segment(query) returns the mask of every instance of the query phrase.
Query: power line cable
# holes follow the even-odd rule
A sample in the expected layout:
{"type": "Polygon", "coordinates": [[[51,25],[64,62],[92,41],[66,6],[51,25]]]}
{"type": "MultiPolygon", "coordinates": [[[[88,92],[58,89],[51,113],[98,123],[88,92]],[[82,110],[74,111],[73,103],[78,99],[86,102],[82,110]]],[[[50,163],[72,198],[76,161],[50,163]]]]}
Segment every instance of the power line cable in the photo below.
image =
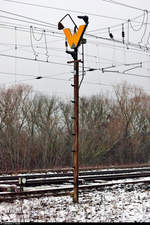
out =
{"type": "Polygon", "coordinates": [[[41,35],[38,39],[35,35],[35,33],[33,27],[34,26],[30,26],[30,32],[35,40],[37,41],[41,41],[44,35],[44,30],[42,30],[41,35]]]}
{"type": "MultiPolygon", "coordinates": [[[[66,73],[61,73],[55,74],[48,76],[37,76],[29,74],[22,74],[21,72],[21,74],[9,72],[6,72],[0,71],[0,74],[5,75],[12,75],[21,76],[34,77],[30,79],[26,79],[17,81],[17,83],[22,82],[29,81],[37,79],[37,80],[44,79],[48,79],[52,80],[63,81],[70,82],[70,79],[56,78],[52,77],[58,75],[64,74],[66,73]]],[[[104,71],[106,72],[110,72],[120,74],[132,76],[147,78],[150,78],[150,76],[134,74],[129,73],[125,73],[118,71],[104,71]]],[[[113,87],[116,85],[107,84],[99,82],[84,82],[85,86],[86,84],[89,85],[97,85],[104,86],[113,87]]],[[[86,72],[90,72],[96,70],[100,70],[98,71],[102,70],[98,68],[99,69],[94,68],[92,69],[86,70],[86,72]]]]}
{"type": "Polygon", "coordinates": [[[48,49],[47,40],[46,31],[44,29],[44,34],[45,48],[45,52],[46,50],[45,54],[47,58],[47,62],[48,61],[49,55],[48,49]]]}
{"type": "MultiPolygon", "coordinates": [[[[124,44],[126,45],[126,47],[125,49],[123,44],[123,46],[119,44],[120,45],[116,45],[115,48],[117,48],[117,50],[122,51],[126,50],[127,51],[131,53],[138,54],[148,55],[149,56],[148,50],[149,52],[150,48],[146,47],[148,48],[144,48],[144,46],[143,45],[143,49],[139,48],[140,49],[131,47],[129,49],[128,44],[124,44]]],[[[103,46],[107,48],[114,48],[114,46],[114,45],[107,43],[101,42],[95,43],[95,41],[93,41],[89,40],[88,42],[93,45],[95,45],[95,44],[103,46]]]]}
{"type": "Polygon", "coordinates": [[[84,44],[82,44],[82,76],[81,80],[79,84],[79,90],[84,79],[85,74],[84,65],[84,44]]]}
{"type": "Polygon", "coordinates": [[[147,30],[147,27],[148,23],[147,25],[148,19],[148,12],[146,10],[146,21],[145,28],[143,34],[139,43],[140,45],[143,41],[143,39],[145,35],[147,30]]]}
{"type": "Polygon", "coordinates": [[[64,73],[55,74],[48,76],[43,75],[45,76],[37,76],[29,74],[22,74],[21,72],[21,74],[9,72],[4,72],[0,71],[0,74],[3,75],[11,75],[11,76],[13,75],[18,76],[33,77],[33,78],[21,80],[15,80],[15,83],[18,82],[22,81],[21,82],[34,80],[47,79],[61,81],[68,81],[66,82],[70,81],[68,79],[58,78],[57,78],[53,76],[64,74],[64,73]]]}
{"type": "Polygon", "coordinates": [[[143,16],[143,18],[141,24],[138,28],[135,28],[132,24],[131,20],[129,18],[128,23],[129,21],[131,28],[134,30],[132,31],[137,31],[141,30],[144,24],[145,16],[146,14],[147,16],[146,11],[144,11],[143,16]]]}
{"type": "MultiPolygon", "coordinates": [[[[84,35],[90,37],[103,40],[107,41],[111,41],[112,43],[112,40],[114,44],[115,42],[119,44],[123,44],[122,41],[123,40],[119,40],[112,38],[108,38],[95,35],[90,34],[86,34],[84,35]]],[[[124,42],[124,44],[130,46],[135,47],[141,49],[143,48],[145,51],[145,45],[141,45],[131,42],[127,42],[129,43],[124,42]]],[[[146,49],[149,50],[149,48],[146,49]]]]}
{"type": "MultiPolygon", "coordinates": [[[[57,78],[46,76],[38,76],[26,74],[20,74],[14,73],[4,72],[0,71],[0,74],[11,75],[23,76],[34,77],[30,79],[26,79],[17,81],[18,82],[22,82],[29,81],[37,79],[38,80],[43,79],[45,79],[43,78],[52,80],[63,81],[70,82],[70,79],[57,78]]],[[[93,85],[109,86],[109,87],[113,85],[103,83],[91,82],[84,82],[84,84],[93,85]]],[[[50,76],[54,76],[57,74],[54,74],[50,76]]],[[[60,74],[62,74],[61,72],[60,74]]],[[[59,75],[58,73],[57,75],[59,75]]]]}
{"type": "MultiPolygon", "coordinates": [[[[25,26],[23,26],[25,27],[14,24],[10,23],[12,24],[10,25],[6,23],[4,24],[5,23],[0,23],[0,27],[5,29],[14,30],[15,27],[18,31],[25,32],[31,33],[30,32],[30,28],[25,26]]],[[[46,30],[44,29],[46,33],[46,36],[55,37],[60,39],[64,39],[64,37],[58,32],[53,31],[46,29],[46,30]]],[[[34,27],[34,33],[41,35],[41,34],[43,31],[44,30],[39,28],[35,27],[37,28],[34,27]]],[[[55,42],[57,41],[55,40],[54,40],[55,42]]],[[[61,40],[56,40],[59,41],[61,40]]]]}
{"type": "Polygon", "coordinates": [[[125,19],[122,19],[120,18],[107,16],[93,13],[85,12],[74,10],[67,9],[63,8],[60,8],[48,6],[37,4],[22,2],[11,0],[2,0],[5,1],[13,3],[28,5],[38,7],[49,9],[51,9],[55,10],[68,12],[75,13],[85,14],[87,15],[101,17],[109,19],[119,20],[121,21],[125,21],[125,19]]]}
{"type": "MultiPolygon", "coordinates": [[[[8,46],[11,45],[9,46],[14,46],[15,48],[15,44],[9,43],[0,43],[0,45],[8,46]]],[[[98,44],[106,47],[109,47],[113,48],[113,45],[102,43],[100,43],[98,44]]],[[[24,47],[27,48],[32,46],[30,45],[23,45],[17,44],[19,50],[20,47],[24,47]]],[[[85,54],[85,56],[96,58],[98,58],[97,56],[93,55],[85,54]]],[[[51,50],[56,50],[61,52],[64,50],[62,49],[54,49],[56,48],[52,49],[54,48],[48,48],[51,50]]],[[[112,62],[112,60],[110,59],[102,58],[101,56],[101,60],[104,60],[112,62]]],[[[123,47],[119,46],[115,46],[118,48],[119,48],[121,51],[123,47]]],[[[133,49],[137,52],[134,52],[132,53],[139,54],[137,51],[138,51],[137,49],[133,49]]],[[[43,48],[45,49],[45,47],[37,47],[40,48],[44,49],[43,48]]],[[[131,50],[129,51],[131,52],[133,51],[131,50]]],[[[140,53],[141,55],[141,51],[140,49],[140,53]]],[[[49,56],[53,56],[55,55],[51,55],[49,56]]],[[[94,45],[96,44],[94,43],[93,43],[94,45]]],[[[116,62],[119,63],[121,62],[116,62]]],[[[126,50],[128,51],[130,50],[126,50]]],[[[80,55],[80,52],[79,53],[80,55]]]]}
{"type": "MultiPolygon", "coordinates": [[[[18,56],[5,54],[0,54],[1,57],[16,58],[16,59],[27,60],[37,62],[47,63],[52,64],[60,65],[65,66],[72,67],[72,65],[64,63],[57,62],[53,61],[47,61],[39,59],[35,59],[31,58],[18,56]]],[[[88,69],[90,67],[84,67],[88,69]]]]}
{"type": "MultiPolygon", "coordinates": [[[[141,17],[143,17],[143,13],[141,14],[140,15],[135,17],[131,19],[126,19],[124,23],[123,22],[124,25],[128,23],[128,21],[131,21],[129,22],[134,21],[134,23],[139,23],[141,22],[135,20],[138,19],[141,17]]],[[[108,27],[103,27],[104,28],[99,28],[92,30],[88,31],[88,33],[99,31],[108,30],[108,27]]],[[[114,24],[116,25],[109,26],[111,29],[122,26],[122,23],[118,23],[120,24],[114,24]]],[[[145,11],[144,14],[145,16],[145,11]]]]}
{"type": "Polygon", "coordinates": [[[17,17],[23,18],[29,20],[30,20],[30,23],[32,21],[37,22],[44,25],[46,24],[48,26],[55,28],[56,28],[58,27],[54,24],[50,23],[40,20],[39,20],[29,17],[18,14],[17,14],[3,10],[0,9],[0,12],[11,15],[17,17]]]}
{"type": "MultiPolygon", "coordinates": [[[[112,39],[109,39],[101,37],[95,36],[97,35],[85,34],[91,37],[99,38],[107,40],[111,41],[110,40],[112,39]]],[[[123,42],[118,40],[113,39],[113,41],[121,43],[123,42]]],[[[140,46],[142,45],[138,46],[140,45],[136,45],[136,47],[141,47],[139,48],[143,47],[144,48],[146,46],[140,46]]],[[[132,43],[128,43],[129,45],[133,45],[133,44],[132,43]]],[[[13,19],[15,18],[10,18],[13,19]]],[[[135,45],[134,43],[134,47],[135,45]]]]}
{"type": "Polygon", "coordinates": [[[110,73],[108,72],[112,73],[121,74],[129,76],[134,76],[142,78],[150,78],[150,76],[146,75],[142,75],[133,73],[130,73],[118,71],[112,71],[114,70],[110,71],[105,71],[103,72],[110,73]]]}
{"type": "MultiPolygon", "coordinates": [[[[8,20],[13,20],[26,23],[30,24],[28,23],[32,24],[37,25],[44,27],[43,26],[47,27],[51,27],[52,28],[51,26],[46,24],[40,23],[29,21],[24,20],[10,17],[6,16],[4,16],[0,15],[1,18],[10,19],[8,20]]],[[[1,10],[0,9],[0,11],[1,11],[1,10]]]]}
{"type": "MultiPolygon", "coordinates": [[[[113,75],[113,73],[126,75],[139,77],[144,78],[150,78],[150,76],[146,75],[142,75],[133,73],[122,72],[118,70],[107,70],[106,68],[106,70],[103,68],[94,68],[90,71],[101,71],[103,73],[112,73],[113,75]]],[[[91,70],[87,70],[87,72],[89,71],[91,70]]]]}
{"type": "Polygon", "coordinates": [[[43,60],[30,58],[18,56],[11,55],[5,54],[0,54],[0,56],[5,57],[11,58],[15,58],[23,60],[36,61],[44,63],[48,63],[53,64],[67,66],[71,66],[71,65],[63,63],[51,61],[47,61],[43,60]]]}
{"type": "MultiPolygon", "coordinates": [[[[17,48],[22,50],[22,48],[31,48],[31,45],[27,45],[19,44],[17,42],[17,48]]],[[[8,46],[6,47],[11,46],[12,46],[13,49],[15,46],[15,44],[13,43],[8,43],[10,42],[4,43],[0,42],[0,46],[8,46]]],[[[62,52],[63,51],[64,53],[64,49],[62,48],[57,48],[49,47],[48,49],[52,50],[50,51],[55,51],[62,52]]],[[[35,47],[40,49],[44,49],[46,47],[39,46],[35,46],[35,47]]],[[[60,57],[63,58],[60,56],[52,55],[48,55],[51,56],[60,57]]],[[[24,50],[22,51],[26,51],[28,50],[24,50]]],[[[27,51],[30,52],[31,54],[31,51],[27,51]]]]}
{"type": "MultiPolygon", "coordinates": [[[[36,78],[39,76],[28,74],[20,73],[16,73],[10,72],[0,71],[0,74],[9,75],[15,75],[19,76],[32,77],[36,78]]],[[[55,76],[63,75],[71,72],[61,72],[63,73],[59,73],[48,75],[41,76],[44,77],[49,78],[55,76]]]]}
{"type": "MultiPolygon", "coordinates": [[[[0,25],[1,27],[12,28],[12,29],[16,27],[18,30],[23,31],[30,32],[29,30],[29,26],[27,26],[20,24],[13,23],[6,21],[5,22],[1,22],[0,25]]],[[[63,36],[61,32],[60,34],[60,32],[48,29],[44,29],[47,33],[47,34],[51,36],[49,33],[52,33],[54,37],[55,35],[55,34],[59,34],[61,36],[56,36],[57,37],[63,36]]],[[[37,27],[38,26],[34,27],[34,33],[39,33],[39,35],[42,31],[43,33],[43,28],[37,27]]],[[[0,16],[0,17],[12,20],[17,20],[17,21],[19,20],[11,17],[0,16]]],[[[27,21],[21,20],[21,22],[25,22],[29,24],[29,22],[27,21]]],[[[43,24],[38,24],[41,26],[43,26],[43,24]]],[[[34,24],[38,25],[37,24],[37,23],[33,23],[34,24]]],[[[32,22],[30,23],[32,24],[32,22]]]]}
{"type": "Polygon", "coordinates": [[[147,45],[149,45],[150,43],[149,44],[150,35],[150,31],[147,38],[146,46],[147,45]]]}
{"type": "MultiPolygon", "coordinates": [[[[21,80],[17,81],[17,83],[22,82],[29,81],[33,80],[38,79],[38,80],[43,78],[53,80],[64,81],[69,82],[71,81],[67,79],[55,78],[51,78],[46,76],[42,76],[40,77],[36,76],[36,77],[29,79],[21,80]]],[[[113,87],[114,89],[115,85],[103,83],[101,82],[87,82],[89,81],[83,83],[86,85],[93,85],[98,86],[96,85],[100,86],[111,87],[113,87]]],[[[142,77],[139,75],[135,74],[124,73],[117,71],[118,74],[129,75],[134,76],[138,76],[142,77]]],[[[94,69],[92,70],[88,70],[87,72],[89,71],[100,70],[98,69],[94,69]]],[[[22,76],[35,76],[33,75],[23,75],[22,73],[22,76]]],[[[150,78],[150,76],[142,76],[143,77],[150,78]]],[[[13,73],[6,73],[5,71],[6,74],[15,74],[13,73]]],[[[146,91],[150,91],[150,90],[143,89],[146,91]]],[[[3,73],[4,75],[4,72],[2,72],[0,72],[0,74],[3,73]]],[[[13,82],[8,82],[11,83],[13,82]]]]}
{"type": "Polygon", "coordinates": [[[103,1],[114,4],[126,7],[137,10],[142,11],[143,11],[145,10],[137,7],[136,7],[126,4],[112,0],[100,0],[103,1]]]}

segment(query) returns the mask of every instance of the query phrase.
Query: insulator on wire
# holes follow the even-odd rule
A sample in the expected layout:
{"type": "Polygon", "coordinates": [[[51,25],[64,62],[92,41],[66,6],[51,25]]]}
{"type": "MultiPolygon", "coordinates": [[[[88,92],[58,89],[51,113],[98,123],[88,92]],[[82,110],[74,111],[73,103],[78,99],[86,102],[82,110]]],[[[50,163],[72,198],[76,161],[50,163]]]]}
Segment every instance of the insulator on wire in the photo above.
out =
{"type": "Polygon", "coordinates": [[[109,37],[112,39],[114,38],[112,33],[110,32],[110,28],[108,28],[109,37]]]}
{"type": "Polygon", "coordinates": [[[65,43],[66,51],[68,51],[68,43],[66,37],[65,39],[65,43]]]}
{"type": "Polygon", "coordinates": [[[124,30],[124,24],[122,24],[122,38],[124,44],[125,33],[124,30]]]}
{"type": "Polygon", "coordinates": [[[34,79],[42,79],[44,77],[41,76],[39,76],[34,79]]]}
{"type": "Polygon", "coordinates": [[[66,48],[68,47],[68,43],[66,38],[65,40],[65,44],[66,48]]]}

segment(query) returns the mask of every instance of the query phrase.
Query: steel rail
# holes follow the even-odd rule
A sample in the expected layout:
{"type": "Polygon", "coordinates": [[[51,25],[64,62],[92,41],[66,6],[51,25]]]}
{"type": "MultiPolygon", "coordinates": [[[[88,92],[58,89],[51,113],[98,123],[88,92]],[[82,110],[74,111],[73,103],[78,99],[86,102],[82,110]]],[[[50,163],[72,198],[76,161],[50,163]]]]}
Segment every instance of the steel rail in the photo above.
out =
{"type": "MultiPolygon", "coordinates": [[[[26,178],[26,183],[22,186],[27,187],[31,187],[43,185],[58,184],[69,183],[73,183],[73,173],[60,173],[54,174],[56,173],[52,174],[41,174],[27,175],[7,176],[0,176],[0,185],[15,185],[19,186],[19,178],[26,178]]],[[[113,180],[131,178],[143,177],[147,177],[150,176],[150,168],[143,168],[141,169],[132,169],[126,170],[128,169],[116,170],[104,171],[100,170],[96,171],[83,171],[79,173],[79,183],[83,182],[81,181],[88,182],[96,180],[113,180]]]]}
{"type": "MultiPolygon", "coordinates": [[[[58,187],[45,189],[39,190],[34,190],[19,192],[8,192],[0,193],[0,202],[5,201],[12,201],[18,199],[37,198],[47,196],[53,196],[68,195],[72,195],[73,188],[73,184],[72,186],[62,187],[58,187]]],[[[150,179],[145,179],[147,180],[141,179],[137,179],[135,180],[127,180],[123,182],[119,180],[120,181],[110,181],[102,183],[95,183],[83,185],[79,185],[79,192],[88,191],[92,189],[97,189],[101,190],[105,187],[122,184],[123,185],[131,184],[144,183],[150,183],[150,179]]]]}
{"type": "MultiPolygon", "coordinates": [[[[67,170],[62,172],[61,173],[61,169],[60,171],[56,172],[55,171],[50,173],[45,173],[35,174],[37,173],[30,174],[26,174],[8,175],[1,175],[0,177],[0,181],[5,180],[18,180],[19,177],[25,177],[27,179],[34,179],[43,178],[60,177],[73,176],[73,172],[68,172],[67,170]]],[[[150,171],[150,167],[143,167],[139,168],[132,168],[114,169],[102,169],[88,170],[90,171],[84,170],[80,170],[79,172],[79,176],[94,175],[113,174],[122,173],[139,172],[150,171]]]]}
{"type": "MultiPolygon", "coordinates": [[[[17,174],[15,175],[22,174],[36,174],[40,173],[41,174],[56,173],[60,173],[73,172],[73,168],[71,167],[66,167],[64,168],[59,168],[43,169],[39,169],[27,170],[23,169],[19,170],[0,170],[0,175],[12,175],[17,174]]],[[[91,166],[86,167],[80,166],[79,168],[79,172],[92,171],[111,171],[127,169],[128,170],[144,169],[149,168],[150,170],[150,165],[148,164],[138,164],[136,165],[130,165],[110,166],[91,166]]]]}

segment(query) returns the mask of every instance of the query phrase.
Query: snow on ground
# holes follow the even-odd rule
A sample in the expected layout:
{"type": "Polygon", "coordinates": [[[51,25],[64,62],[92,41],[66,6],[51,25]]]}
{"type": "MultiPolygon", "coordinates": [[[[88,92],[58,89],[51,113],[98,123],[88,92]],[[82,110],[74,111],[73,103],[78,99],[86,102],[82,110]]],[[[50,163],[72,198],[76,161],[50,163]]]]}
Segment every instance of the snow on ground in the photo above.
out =
{"type": "Polygon", "coordinates": [[[71,196],[51,197],[42,197],[38,199],[16,200],[12,203],[0,202],[0,222],[150,222],[150,185],[141,184],[127,185],[119,184],[121,185],[115,185],[111,187],[106,187],[100,190],[92,190],[89,192],[84,192],[79,194],[79,204],[74,204],[71,196]]]}

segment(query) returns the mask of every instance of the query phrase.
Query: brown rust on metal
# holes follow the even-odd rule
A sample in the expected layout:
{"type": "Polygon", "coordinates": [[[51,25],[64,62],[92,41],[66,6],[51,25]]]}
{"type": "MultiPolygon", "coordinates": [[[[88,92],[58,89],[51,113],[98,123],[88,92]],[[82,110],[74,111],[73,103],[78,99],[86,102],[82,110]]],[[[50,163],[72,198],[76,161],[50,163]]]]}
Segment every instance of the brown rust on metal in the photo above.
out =
{"type": "Polygon", "coordinates": [[[74,109],[74,118],[75,116],[74,125],[74,134],[75,132],[74,139],[74,158],[73,156],[74,164],[74,192],[73,199],[74,203],[78,203],[78,177],[79,169],[78,160],[79,142],[78,138],[79,136],[79,76],[78,55],[78,51],[79,50],[75,49],[74,68],[74,102],[75,100],[74,109]]]}
{"type": "Polygon", "coordinates": [[[82,62],[80,58],[79,60],[69,61],[67,61],[68,65],[70,63],[73,63],[82,62]]]}

